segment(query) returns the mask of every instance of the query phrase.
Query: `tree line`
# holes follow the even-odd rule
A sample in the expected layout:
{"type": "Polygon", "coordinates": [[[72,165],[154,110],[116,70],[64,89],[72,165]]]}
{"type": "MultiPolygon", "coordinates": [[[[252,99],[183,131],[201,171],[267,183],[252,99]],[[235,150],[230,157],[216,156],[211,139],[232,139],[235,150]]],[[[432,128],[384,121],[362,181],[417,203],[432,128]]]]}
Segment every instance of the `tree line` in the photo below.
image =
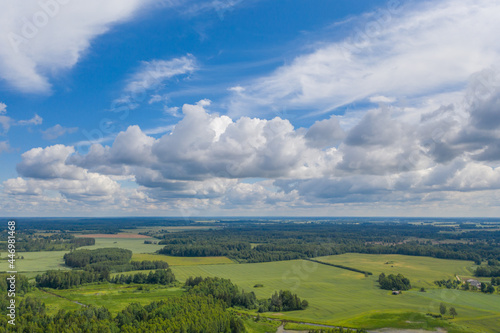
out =
{"type": "Polygon", "coordinates": [[[93,283],[106,282],[120,284],[129,284],[133,283],[142,284],[155,284],[168,285],[175,282],[175,274],[168,268],[166,269],[159,269],[155,271],[150,271],[148,274],[140,272],[135,274],[125,275],[121,274],[111,278],[108,270],[100,271],[85,271],[87,270],[69,271],[51,270],[39,275],[37,275],[35,279],[37,287],[57,289],[67,289],[85,284],[93,283]]]}
{"type": "MultiPolygon", "coordinates": [[[[78,238],[66,233],[59,233],[47,236],[30,234],[30,233],[23,232],[18,234],[17,233],[16,246],[16,250],[19,252],[28,252],[51,251],[69,251],[84,246],[95,245],[95,238],[78,238]]],[[[0,251],[7,251],[7,243],[0,243],[0,251]]]]}

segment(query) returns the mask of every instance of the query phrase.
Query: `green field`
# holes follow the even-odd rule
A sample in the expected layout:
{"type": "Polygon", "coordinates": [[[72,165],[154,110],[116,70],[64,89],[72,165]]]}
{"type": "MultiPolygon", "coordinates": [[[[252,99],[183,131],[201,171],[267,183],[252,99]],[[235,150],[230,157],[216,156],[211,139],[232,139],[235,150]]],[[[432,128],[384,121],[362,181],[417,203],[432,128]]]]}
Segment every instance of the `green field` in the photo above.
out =
{"type": "Polygon", "coordinates": [[[232,260],[226,257],[178,257],[162,255],[154,254],[135,254],[132,256],[132,260],[137,261],[149,260],[150,261],[163,261],[167,262],[171,266],[186,266],[199,265],[222,264],[235,264],[232,260]]]}
{"type": "Polygon", "coordinates": [[[145,239],[135,238],[95,238],[96,243],[92,246],[84,246],[79,249],[90,249],[107,248],[116,247],[131,250],[134,254],[139,253],[153,253],[165,246],[154,244],[144,244],[145,239]]]}
{"type": "Polygon", "coordinates": [[[133,284],[129,285],[111,284],[107,283],[105,284],[80,286],[77,288],[65,290],[50,290],[54,293],[72,301],[77,301],[85,305],[104,306],[110,310],[114,314],[122,310],[131,303],[135,302],[144,305],[170,297],[182,294],[183,290],[177,287],[166,287],[155,285],[142,285],[146,290],[138,290],[139,285],[133,284]]]}
{"type": "MultiPolygon", "coordinates": [[[[277,318],[308,322],[371,328],[391,327],[411,328],[434,327],[438,324],[448,327],[447,321],[439,321],[423,315],[416,324],[412,319],[416,313],[438,312],[439,303],[442,302],[455,307],[460,316],[454,322],[471,322],[481,318],[500,319],[500,310],[498,306],[478,305],[483,302],[500,304],[500,296],[458,291],[453,298],[446,298],[439,294],[440,290],[435,293],[406,292],[398,296],[394,296],[388,291],[379,289],[376,280],[376,276],[366,277],[362,274],[333,267],[301,260],[251,264],[188,266],[176,266],[172,268],[178,280],[182,281],[191,276],[218,276],[230,279],[246,291],[254,291],[258,298],[268,298],[275,290],[289,289],[308,301],[310,305],[305,311],[293,311],[274,316],[277,318]],[[257,283],[263,284],[263,288],[252,288],[257,283]]],[[[419,265],[428,264],[432,267],[440,267],[441,260],[430,258],[419,258],[419,265]]],[[[423,281],[447,274],[453,277],[454,271],[446,273],[447,265],[423,281]]],[[[450,266],[464,265],[459,260],[450,266]]],[[[462,332],[474,332],[470,328],[462,332]]],[[[410,261],[416,257],[406,257],[410,261]]],[[[374,259],[369,255],[364,255],[368,258],[374,259]]]]}
{"type": "MultiPolygon", "coordinates": [[[[17,271],[21,273],[27,273],[26,275],[30,277],[47,270],[64,270],[69,268],[64,265],[63,255],[69,251],[44,251],[40,252],[21,252],[16,254],[25,258],[23,259],[16,259],[15,263],[17,271]]],[[[0,260],[0,271],[8,271],[8,262],[5,260],[0,260]]]]}
{"type": "Polygon", "coordinates": [[[444,279],[455,279],[455,275],[462,276],[471,276],[476,267],[473,262],[469,261],[439,259],[424,257],[397,255],[381,255],[359,254],[350,253],[346,254],[314,258],[316,260],[329,263],[338,264],[362,270],[369,271],[378,276],[383,271],[386,275],[400,273],[410,278],[413,286],[418,287],[435,287],[434,281],[444,279]]]}
{"type": "Polygon", "coordinates": [[[52,315],[56,313],[61,309],[69,311],[76,310],[80,309],[82,306],[74,302],[54,295],[50,293],[45,292],[41,290],[36,290],[29,293],[25,296],[35,297],[41,300],[46,306],[46,310],[47,314],[52,315]]]}
{"type": "MultiPolygon", "coordinates": [[[[500,294],[488,295],[480,293],[436,288],[432,281],[470,275],[475,266],[473,262],[398,255],[348,254],[315,258],[318,260],[373,272],[374,275],[366,277],[362,274],[339,268],[303,260],[248,264],[236,264],[226,257],[209,257],[199,258],[173,257],[140,252],[152,251],[161,246],[144,244],[142,239],[96,239],[97,244],[88,248],[111,247],[127,248],[134,251],[133,260],[163,260],[169,263],[178,281],[183,282],[190,276],[217,276],[230,279],[245,291],[254,291],[258,298],[268,298],[276,291],[288,289],[309,302],[310,306],[305,310],[276,314],[266,313],[268,317],[311,323],[317,323],[374,329],[386,327],[409,328],[445,328],[450,332],[496,332],[491,327],[500,327],[500,294]],[[388,291],[380,289],[376,280],[380,272],[389,273],[401,273],[409,278],[415,288],[395,297],[388,291]],[[455,319],[440,320],[424,315],[429,312],[437,314],[440,302],[456,308],[459,315],[455,319]],[[422,286],[426,288],[426,292],[417,291],[422,286]],[[254,288],[254,284],[263,284],[261,288],[254,288]]],[[[138,290],[138,285],[99,284],[82,286],[74,289],[50,291],[63,297],[58,297],[39,291],[29,293],[42,298],[47,304],[49,313],[55,313],[59,308],[70,309],[78,308],[77,301],[87,305],[105,306],[115,314],[134,301],[143,304],[181,294],[183,289],[144,285],[150,290],[138,290]]],[[[62,265],[65,251],[20,253],[26,258],[16,262],[20,272],[28,272],[28,277],[49,269],[68,269],[62,265]]],[[[246,324],[254,327],[254,332],[265,332],[269,325],[250,322],[246,324]]],[[[2,261],[2,271],[7,263],[2,261]]],[[[131,275],[136,272],[124,272],[131,275]]]]}

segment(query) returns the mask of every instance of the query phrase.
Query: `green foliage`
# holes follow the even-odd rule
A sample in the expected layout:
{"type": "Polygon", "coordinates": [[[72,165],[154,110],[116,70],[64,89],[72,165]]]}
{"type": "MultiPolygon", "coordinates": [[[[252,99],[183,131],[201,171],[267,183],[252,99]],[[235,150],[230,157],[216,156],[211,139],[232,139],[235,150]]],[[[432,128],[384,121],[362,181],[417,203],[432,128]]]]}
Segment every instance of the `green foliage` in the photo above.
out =
{"type": "MultiPolygon", "coordinates": [[[[238,317],[226,310],[223,302],[210,296],[196,295],[190,294],[167,301],[154,302],[145,306],[135,303],[129,305],[114,318],[105,307],[87,307],[74,311],[66,311],[62,310],[52,316],[46,314],[45,305],[36,299],[27,298],[22,301],[17,309],[16,318],[16,332],[23,332],[47,333],[92,332],[115,333],[122,332],[133,333],[156,332],[175,332],[182,333],[216,332],[239,333],[245,332],[243,321],[238,317]]],[[[8,316],[0,316],[0,332],[4,332],[3,327],[7,327],[8,316]]]]}
{"type": "Polygon", "coordinates": [[[229,307],[240,306],[249,309],[254,309],[257,305],[257,300],[254,292],[249,292],[239,291],[239,288],[228,279],[224,279],[216,277],[212,278],[204,278],[198,277],[196,278],[189,278],[186,282],[185,286],[191,294],[205,295],[209,295],[224,302],[229,307]]]}
{"type": "Polygon", "coordinates": [[[484,293],[489,293],[491,294],[495,292],[495,288],[492,284],[486,283],[481,283],[481,291],[484,293]]]}
{"type": "MultiPolygon", "coordinates": [[[[77,238],[72,235],[64,233],[59,233],[47,236],[38,234],[36,235],[24,232],[22,232],[17,234],[16,245],[16,251],[21,252],[55,251],[71,250],[84,246],[90,246],[95,244],[95,238],[77,238]]],[[[0,243],[0,251],[7,251],[7,243],[0,243]]]]}
{"type": "Polygon", "coordinates": [[[460,281],[459,281],[456,279],[451,279],[445,280],[444,279],[440,280],[434,281],[435,284],[440,287],[445,287],[448,289],[458,289],[461,285],[460,281]]]}
{"type": "Polygon", "coordinates": [[[500,266],[480,266],[476,269],[475,274],[475,276],[480,277],[500,277],[500,266]]]}
{"type": "Polygon", "coordinates": [[[104,271],[100,272],[94,271],[60,271],[50,270],[41,275],[37,275],[35,279],[37,287],[43,287],[57,289],[66,289],[88,283],[108,281],[109,277],[109,271],[104,271]]]}
{"type": "MultiPolygon", "coordinates": [[[[272,224],[251,224],[247,223],[207,232],[199,230],[194,231],[163,234],[163,240],[158,243],[166,245],[158,253],[176,256],[227,256],[236,261],[249,263],[299,259],[347,253],[388,254],[396,254],[476,261],[489,257],[500,258],[500,248],[495,245],[495,241],[500,241],[500,233],[471,231],[466,233],[454,234],[437,233],[434,225],[420,226],[396,223],[375,224],[371,223],[348,224],[344,223],[335,224],[331,223],[289,224],[284,228],[280,223],[272,224]],[[455,239],[460,242],[433,244],[427,239],[455,239]],[[428,240],[407,241],[409,237],[428,240]],[[479,240],[489,240],[484,242],[479,240]],[[252,244],[257,244],[252,248],[252,244]]],[[[440,230],[447,231],[446,227],[440,230]]]]}
{"type": "MultiPolygon", "coordinates": [[[[33,288],[32,284],[30,284],[28,278],[21,274],[15,274],[15,291],[17,295],[23,295],[32,290],[33,288]]],[[[13,275],[11,274],[0,274],[0,291],[3,297],[6,294],[8,289],[10,289],[10,282],[9,278],[13,275]]]]}
{"type": "Polygon", "coordinates": [[[387,276],[383,273],[382,272],[379,276],[378,282],[379,282],[381,289],[392,290],[407,290],[411,289],[411,285],[410,280],[406,278],[401,274],[396,274],[398,275],[391,274],[387,276]]]}
{"type": "Polygon", "coordinates": [[[500,286],[500,277],[494,278],[496,277],[492,277],[491,280],[491,284],[494,286],[500,286]]]}
{"type": "Polygon", "coordinates": [[[447,308],[445,304],[444,303],[440,303],[440,305],[439,310],[441,315],[445,315],[447,312],[447,308]]]}
{"type": "Polygon", "coordinates": [[[168,269],[166,269],[151,271],[147,274],[139,272],[133,275],[121,275],[110,278],[109,271],[95,271],[91,270],[77,271],[48,271],[45,273],[36,277],[36,282],[38,287],[43,287],[57,289],[67,289],[84,284],[98,282],[106,282],[124,284],[129,284],[133,283],[140,284],[153,284],[168,285],[175,282],[175,276],[169,267],[168,269]]]}
{"type": "Polygon", "coordinates": [[[450,307],[449,312],[450,315],[454,317],[453,318],[455,318],[455,316],[459,315],[458,314],[455,308],[454,307],[450,307]]]}
{"type": "Polygon", "coordinates": [[[287,311],[302,310],[307,308],[309,304],[306,300],[302,300],[296,295],[287,290],[281,290],[280,293],[276,292],[272,295],[270,299],[264,300],[259,301],[259,307],[258,312],[267,312],[265,311],[278,312],[287,311]]]}
{"type": "Polygon", "coordinates": [[[116,248],[101,248],[103,249],[89,250],[78,250],[68,253],[64,255],[65,264],[70,267],[78,268],[82,268],[88,265],[98,263],[104,265],[111,263],[111,265],[122,264],[129,262],[132,256],[132,251],[124,249],[116,248]]]}
{"type": "Polygon", "coordinates": [[[169,285],[176,281],[174,274],[170,268],[167,269],[157,270],[155,272],[151,271],[147,274],[139,272],[133,275],[117,275],[113,278],[109,279],[111,283],[124,284],[129,284],[133,283],[138,284],[152,284],[169,285]]]}

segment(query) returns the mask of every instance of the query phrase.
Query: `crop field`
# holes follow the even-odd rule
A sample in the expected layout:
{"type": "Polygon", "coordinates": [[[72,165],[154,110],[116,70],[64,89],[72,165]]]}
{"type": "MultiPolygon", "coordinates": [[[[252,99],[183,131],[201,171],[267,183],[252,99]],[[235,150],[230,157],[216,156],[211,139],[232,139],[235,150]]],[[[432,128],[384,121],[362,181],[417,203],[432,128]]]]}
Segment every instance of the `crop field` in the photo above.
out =
{"type": "Polygon", "coordinates": [[[104,284],[81,286],[75,289],[59,290],[51,290],[53,293],[70,300],[79,302],[86,305],[103,306],[109,309],[111,313],[115,314],[123,309],[131,303],[135,302],[144,305],[170,297],[182,294],[183,290],[177,287],[168,288],[161,286],[144,285],[137,285],[133,284],[129,285],[111,284],[104,284]],[[144,290],[139,290],[139,286],[143,286],[144,290]]]}
{"type": "Polygon", "coordinates": [[[129,238],[146,239],[150,239],[151,237],[130,232],[120,232],[122,233],[112,234],[83,234],[75,235],[75,237],[86,238],[129,238]]]}
{"type": "Polygon", "coordinates": [[[78,249],[91,249],[91,250],[99,248],[109,248],[116,247],[131,250],[134,254],[139,253],[153,253],[160,249],[164,247],[163,245],[151,244],[144,244],[144,239],[136,238],[95,238],[96,244],[91,246],[85,246],[78,249]]]}
{"type": "Polygon", "coordinates": [[[150,261],[163,261],[167,262],[171,266],[186,266],[199,265],[222,264],[235,264],[232,260],[226,257],[179,257],[162,255],[154,254],[133,254],[132,260],[137,261],[149,260],[150,261]]]}
{"type": "MultiPolygon", "coordinates": [[[[473,323],[478,318],[489,318],[494,321],[500,319],[500,307],[486,305],[476,308],[468,303],[473,301],[479,303],[484,300],[487,304],[500,301],[500,295],[495,295],[489,300],[487,295],[460,291],[452,298],[446,297],[439,294],[442,290],[424,292],[405,292],[401,295],[395,297],[388,291],[379,289],[376,280],[376,276],[366,277],[362,274],[333,267],[301,260],[290,261],[250,264],[189,266],[176,266],[172,268],[178,280],[183,281],[190,276],[217,276],[230,279],[246,291],[254,291],[258,298],[268,298],[275,290],[288,289],[310,302],[307,310],[287,312],[276,316],[276,318],[316,323],[337,324],[354,327],[378,328],[387,327],[414,328],[446,326],[450,332],[474,332],[474,328],[454,329],[445,321],[436,320],[424,315],[415,320],[415,312],[424,313],[437,313],[441,302],[455,307],[460,316],[454,322],[473,323]],[[256,283],[264,284],[262,288],[253,288],[256,283]]],[[[435,274],[441,276],[446,272],[442,271],[435,274]]],[[[436,259],[425,258],[431,262],[436,259]]],[[[408,257],[409,261],[416,257],[408,257]]],[[[451,277],[455,273],[448,273],[451,277]]]]}
{"type": "MultiPolygon", "coordinates": [[[[20,252],[16,254],[21,256],[25,259],[16,259],[15,263],[17,271],[21,273],[32,273],[43,272],[47,270],[64,270],[69,268],[64,265],[63,255],[69,251],[44,251],[40,252],[20,252]]],[[[5,260],[0,260],[0,271],[7,271],[8,266],[8,262],[5,260]]],[[[26,275],[30,276],[29,274],[26,275]]]]}
{"type": "Polygon", "coordinates": [[[469,261],[440,259],[425,257],[397,255],[382,255],[360,254],[344,254],[322,257],[317,257],[316,260],[328,263],[338,264],[363,270],[372,272],[376,276],[383,272],[387,275],[400,273],[410,278],[413,286],[418,287],[435,287],[434,281],[444,279],[455,279],[455,275],[462,276],[471,276],[476,267],[473,262],[469,261]]]}

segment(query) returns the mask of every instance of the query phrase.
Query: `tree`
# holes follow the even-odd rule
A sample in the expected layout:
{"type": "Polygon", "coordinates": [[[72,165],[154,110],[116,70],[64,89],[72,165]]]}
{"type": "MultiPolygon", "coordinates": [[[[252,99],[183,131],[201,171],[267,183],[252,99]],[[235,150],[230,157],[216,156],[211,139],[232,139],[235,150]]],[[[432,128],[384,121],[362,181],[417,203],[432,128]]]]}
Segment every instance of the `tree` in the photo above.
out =
{"type": "Polygon", "coordinates": [[[441,315],[445,315],[447,311],[446,305],[443,303],[440,304],[440,310],[439,308],[441,315]]]}
{"type": "Polygon", "coordinates": [[[458,315],[455,308],[453,307],[452,306],[449,310],[449,314],[453,316],[453,319],[458,315]]]}

